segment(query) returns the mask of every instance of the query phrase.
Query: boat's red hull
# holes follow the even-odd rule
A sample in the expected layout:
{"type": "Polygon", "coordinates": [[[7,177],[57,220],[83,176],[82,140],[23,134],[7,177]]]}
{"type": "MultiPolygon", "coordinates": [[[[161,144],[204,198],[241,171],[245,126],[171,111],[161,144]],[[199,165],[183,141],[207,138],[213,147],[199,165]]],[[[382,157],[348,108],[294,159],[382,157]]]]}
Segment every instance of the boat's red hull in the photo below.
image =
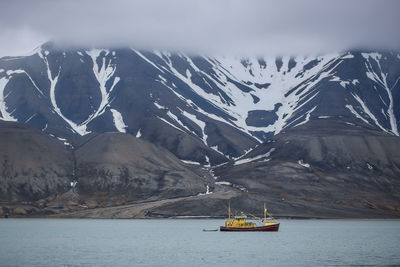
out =
{"type": "Polygon", "coordinates": [[[279,223],[276,224],[267,226],[261,226],[249,228],[244,228],[228,227],[222,226],[220,227],[220,231],[278,231],[279,229],[279,223]]]}

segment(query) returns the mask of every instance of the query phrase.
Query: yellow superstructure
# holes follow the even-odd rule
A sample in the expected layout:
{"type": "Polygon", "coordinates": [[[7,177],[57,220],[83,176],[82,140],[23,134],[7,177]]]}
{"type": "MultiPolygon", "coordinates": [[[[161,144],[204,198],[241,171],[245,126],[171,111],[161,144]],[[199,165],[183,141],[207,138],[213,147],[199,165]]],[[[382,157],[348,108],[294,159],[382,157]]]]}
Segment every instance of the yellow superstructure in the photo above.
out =
{"type": "Polygon", "coordinates": [[[225,226],[227,227],[244,228],[249,228],[256,227],[256,224],[252,222],[246,222],[247,216],[243,215],[241,216],[236,216],[232,219],[229,219],[225,221],[225,226]]]}

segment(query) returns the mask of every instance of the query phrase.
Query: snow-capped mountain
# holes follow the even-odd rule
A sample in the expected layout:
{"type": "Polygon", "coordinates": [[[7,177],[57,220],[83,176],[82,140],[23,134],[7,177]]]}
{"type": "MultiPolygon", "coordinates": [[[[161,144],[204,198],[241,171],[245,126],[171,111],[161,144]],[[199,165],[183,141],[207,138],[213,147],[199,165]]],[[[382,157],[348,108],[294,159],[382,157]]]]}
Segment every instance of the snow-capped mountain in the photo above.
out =
{"type": "Polygon", "coordinates": [[[311,120],[322,120],[332,118],[339,118],[352,126],[371,127],[391,135],[399,135],[400,101],[400,54],[392,52],[379,53],[358,51],[316,56],[248,57],[221,56],[217,57],[189,55],[156,51],[150,52],[127,49],[86,49],[62,50],[47,42],[27,56],[15,57],[0,58],[0,119],[10,121],[17,121],[57,136],[71,139],[94,132],[125,132],[165,147],[181,159],[206,164],[217,164],[242,154],[280,132],[306,124],[311,120]]]}

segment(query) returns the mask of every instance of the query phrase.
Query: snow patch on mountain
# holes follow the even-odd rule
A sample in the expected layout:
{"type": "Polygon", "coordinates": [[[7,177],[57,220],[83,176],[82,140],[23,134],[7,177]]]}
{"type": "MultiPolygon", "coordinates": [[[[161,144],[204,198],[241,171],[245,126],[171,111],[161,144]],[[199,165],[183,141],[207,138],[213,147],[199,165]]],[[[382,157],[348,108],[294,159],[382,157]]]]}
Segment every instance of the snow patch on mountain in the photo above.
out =
{"type": "Polygon", "coordinates": [[[24,123],[27,123],[38,114],[36,113],[35,113],[32,115],[26,120],[25,121],[24,123]]]}
{"type": "Polygon", "coordinates": [[[367,124],[370,124],[367,120],[362,117],[354,108],[352,105],[345,105],[346,108],[349,109],[350,112],[356,116],[356,118],[359,118],[360,119],[367,124]]]}
{"type": "Polygon", "coordinates": [[[12,76],[14,74],[25,74],[31,82],[32,84],[39,93],[43,96],[44,96],[43,92],[42,91],[36,84],[30,75],[24,70],[9,70],[5,73],[9,76],[12,76]]]}
{"type": "Polygon", "coordinates": [[[85,52],[91,57],[93,64],[93,72],[98,82],[101,95],[101,102],[99,106],[95,112],[91,115],[89,117],[84,123],[85,125],[91,121],[105,112],[106,106],[110,104],[110,95],[116,85],[120,81],[120,77],[115,77],[111,86],[107,91],[106,83],[112,78],[115,73],[116,69],[116,65],[112,63],[111,57],[107,59],[107,55],[110,53],[109,50],[93,49],[85,52]],[[100,57],[101,61],[101,65],[98,64],[97,61],[100,57]],[[102,57],[101,54],[105,54],[102,57]]]}
{"type": "Polygon", "coordinates": [[[5,99],[6,101],[7,96],[4,95],[4,91],[7,84],[9,80],[7,77],[4,77],[0,78],[0,106],[1,120],[10,121],[17,121],[17,119],[12,116],[12,112],[8,112],[8,110],[7,105],[5,99]]]}
{"type": "Polygon", "coordinates": [[[161,105],[156,102],[154,102],[154,104],[157,108],[162,110],[167,109],[167,108],[161,105]]]}
{"type": "Polygon", "coordinates": [[[298,161],[298,164],[306,168],[310,168],[310,164],[306,163],[301,159],[298,161]]]}
{"type": "Polygon", "coordinates": [[[342,87],[346,88],[347,85],[351,83],[348,81],[342,81],[339,77],[335,76],[333,76],[330,80],[330,81],[339,82],[342,87]]]}
{"type": "Polygon", "coordinates": [[[193,165],[200,165],[198,166],[202,165],[198,162],[191,161],[187,160],[181,160],[183,163],[193,165]]]}
{"type": "Polygon", "coordinates": [[[305,118],[305,120],[299,123],[292,127],[296,127],[303,124],[307,123],[310,119],[311,113],[315,110],[317,106],[316,106],[311,109],[312,110],[307,111],[305,118]]]}
{"type": "Polygon", "coordinates": [[[215,146],[210,146],[211,150],[212,149],[218,153],[225,156],[225,154],[219,150],[219,149],[218,145],[213,145],[215,146]]]}
{"type": "Polygon", "coordinates": [[[184,131],[173,124],[165,119],[161,117],[157,116],[157,118],[161,120],[174,128],[184,133],[185,133],[184,131]]]}
{"type": "Polygon", "coordinates": [[[144,60],[151,65],[157,69],[161,72],[164,73],[164,71],[148,59],[140,52],[134,49],[131,49],[144,60]]]}
{"type": "Polygon", "coordinates": [[[55,91],[59,76],[60,76],[61,70],[61,65],[59,66],[58,71],[56,75],[53,75],[51,70],[50,67],[47,57],[50,53],[47,51],[40,51],[38,54],[40,58],[42,58],[45,63],[46,67],[47,77],[50,82],[50,98],[53,110],[66,122],[69,124],[73,131],[74,131],[81,135],[85,135],[85,134],[89,133],[86,129],[86,125],[79,125],[75,123],[71,120],[66,117],[61,111],[57,104],[56,99],[56,95],[55,91]]]}
{"type": "Polygon", "coordinates": [[[374,121],[375,125],[379,127],[382,131],[388,132],[378,121],[378,120],[370,110],[367,106],[365,102],[357,95],[353,94],[354,99],[356,99],[362,108],[365,114],[369,116],[369,118],[370,118],[374,121]]]}
{"type": "Polygon", "coordinates": [[[246,158],[238,160],[234,162],[234,165],[239,165],[255,161],[261,159],[265,158],[266,161],[268,161],[271,159],[267,159],[271,156],[271,153],[275,151],[275,148],[271,148],[267,153],[260,155],[257,156],[252,158],[246,158]]]}
{"type": "Polygon", "coordinates": [[[112,111],[114,126],[115,124],[116,129],[120,132],[126,133],[126,128],[129,126],[127,125],[126,125],[123,119],[122,114],[118,111],[114,109],[110,109],[111,113],[112,111]]]}
{"type": "Polygon", "coordinates": [[[201,138],[205,145],[209,145],[207,143],[207,139],[208,137],[205,131],[206,123],[202,121],[197,118],[196,116],[185,111],[182,111],[182,114],[186,117],[192,121],[201,129],[202,133],[201,138]]]}
{"type": "Polygon", "coordinates": [[[141,129],[139,129],[136,134],[136,138],[140,138],[142,136],[141,129]]]}

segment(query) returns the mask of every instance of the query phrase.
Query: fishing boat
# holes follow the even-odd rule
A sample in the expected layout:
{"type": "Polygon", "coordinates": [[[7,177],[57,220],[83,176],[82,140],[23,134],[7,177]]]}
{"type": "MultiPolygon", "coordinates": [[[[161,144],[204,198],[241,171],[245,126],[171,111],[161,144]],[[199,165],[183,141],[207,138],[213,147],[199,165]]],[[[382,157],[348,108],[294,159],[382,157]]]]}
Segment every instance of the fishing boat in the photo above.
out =
{"type": "MultiPolygon", "coordinates": [[[[235,216],[231,217],[230,203],[228,209],[228,218],[225,222],[225,226],[220,226],[220,231],[278,231],[280,223],[278,222],[267,212],[266,206],[264,203],[264,217],[265,218],[261,219],[262,224],[258,224],[255,222],[247,222],[247,215],[243,214],[239,216],[235,216]],[[267,213],[269,217],[267,220],[267,213]]],[[[256,219],[258,217],[251,215],[256,219]]]]}

